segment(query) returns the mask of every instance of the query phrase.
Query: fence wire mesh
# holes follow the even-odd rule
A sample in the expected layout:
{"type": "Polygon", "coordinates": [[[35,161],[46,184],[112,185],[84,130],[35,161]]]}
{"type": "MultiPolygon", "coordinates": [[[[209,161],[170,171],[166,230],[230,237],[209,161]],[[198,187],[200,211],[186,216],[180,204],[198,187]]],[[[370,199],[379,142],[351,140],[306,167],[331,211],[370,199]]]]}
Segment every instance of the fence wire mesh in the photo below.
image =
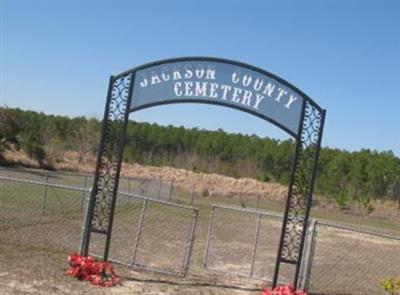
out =
{"type": "MultiPolygon", "coordinates": [[[[229,205],[210,205],[216,197],[192,195],[190,189],[180,191],[182,200],[177,199],[179,191],[168,181],[122,178],[116,207],[110,253],[111,259],[134,267],[183,277],[189,271],[190,277],[201,276],[202,281],[215,280],[215,275],[226,274],[230,277],[240,277],[239,285],[249,279],[269,281],[273,274],[282,221],[281,216],[264,210],[269,205],[254,198],[245,204],[232,199],[229,205]],[[259,206],[259,210],[246,208],[251,202],[259,206]],[[191,204],[202,210],[187,206],[191,204]]],[[[7,269],[7,277],[13,277],[16,281],[29,284],[34,271],[34,280],[54,281],[54,285],[71,284],[60,267],[65,264],[66,254],[78,250],[88,193],[93,180],[91,176],[30,170],[0,169],[0,268],[7,269]],[[50,277],[48,271],[61,270],[50,277]]],[[[378,282],[386,277],[395,276],[400,273],[400,239],[399,235],[341,225],[317,220],[313,238],[313,230],[309,230],[303,268],[301,272],[301,283],[308,288],[309,294],[385,294],[378,282]]],[[[101,249],[100,243],[104,243],[104,235],[93,234],[91,250],[101,249]]],[[[283,278],[289,281],[293,276],[293,268],[282,269],[283,278]]]]}
{"type": "MultiPolygon", "coordinates": [[[[7,288],[13,289],[14,281],[28,292],[39,293],[31,286],[36,282],[46,281],[50,285],[56,286],[71,284],[65,275],[66,261],[66,255],[78,249],[84,212],[82,200],[85,200],[86,190],[79,188],[46,183],[30,179],[21,180],[9,177],[0,176],[0,269],[2,269],[2,279],[4,283],[2,290],[6,293],[7,288]]],[[[59,292],[57,286],[51,290],[47,290],[48,294],[59,292]]]]}
{"type": "Polygon", "coordinates": [[[318,221],[316,224],[316,236],[313,253],[308,289],[311,294],[349,294],[353,295],[376,294],[387,294],[379,283],[385,278],[398,276],[400,272],[400,236],[384,234],[372,229],[365,229],[318,221]]]}
{"type": "MultiPolygon", "coordinates": [[[[197,219],[198,210],[194,208],[132,194],[120,193],[117,199],[111,243],[110,260],[118,262],[135,267],[173,275],[185,276],[193,244],[195,227],[197,219]]],[[[102,254],[94,252],[95,255],[102,254]]]]}
{"type": "MultiPolygon", "coordinates": [[[[53,184],[58,184],[86,189],[92,188],[94,177],[92,174],[60,172],[46,171],[34,169],[24,169],[0,168],[0,176],[19,178],[53,184]]],[[[161,179],[129,177],[121,177],[119,181],[119,191],[130,193],[137,194],[151,198],[159,199],[169,201],[172,193],[173,181],[169,179],[161,179]]]]}
{"type": "MultiPolygon", "coordinates": [[[[217,272],[246,277],[267,280],[271,280],[274,270],[279,240],[278,238],[281,230],[282,216],[269,212],[255,210],[229,206],[217,205],[213,205],[211,213],[204,261],[204,267],[217,272]]],[[[286,281],[283,274],[282,284],[290,281],[289,273],[286,272],[286,281]]]]}
{"type": "Polygon", "coordinates": [[[50,242],[56,246],[72,248],[76,249],[78,245],[81,226],[83,221],[84,201],[88,190],[77,187],[72,187],[56,184],[51,184],[30,180],[25,180],[9,177],[0,176],[0,197],[1,225],[0,230],[3,232],[2,239],[33,246],[43,246],[50,242]]]}

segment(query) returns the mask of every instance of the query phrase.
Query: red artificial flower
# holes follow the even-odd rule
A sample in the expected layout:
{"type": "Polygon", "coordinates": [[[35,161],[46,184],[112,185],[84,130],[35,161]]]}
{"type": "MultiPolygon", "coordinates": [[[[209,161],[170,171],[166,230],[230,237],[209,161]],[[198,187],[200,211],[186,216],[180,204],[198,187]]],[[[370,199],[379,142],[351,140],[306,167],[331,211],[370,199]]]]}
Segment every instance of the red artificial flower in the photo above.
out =
{"type": "Polygon", "coordinates": [[[90,256],[84,257],[77,253],[73,253],[68,257],[70,268],[67,272],[67,274],[80,280],[90,281],[92,284],[101,286],[105,287],[109,287],[114,286],[120,283],[120,279],[116,274],[112,265],[108,262],[97,262],[94,258],[90,256]]]}
{"type": "Polygon", "coordinates": [[[75,277],[79,276],[79,268],[75,267],[71,267],[67,272],[70,276],[75,277]]]}
{"type": "Polygon", "coordinates": [[[304,291],[300,290],[295,290],[293,286],[289,285],[286,285],[282,286],[278,286],[273,289],[265,288],[262,291],[261,295],[307,295],[304,291]]]}
{"type": "Polygon", "coordinates": [[[73,254],[69,255],[68,259],[71,266],[76,266],[81,264],[82,260],[82,256],[81,256],[77,253],[71,253],[73,254]]]}

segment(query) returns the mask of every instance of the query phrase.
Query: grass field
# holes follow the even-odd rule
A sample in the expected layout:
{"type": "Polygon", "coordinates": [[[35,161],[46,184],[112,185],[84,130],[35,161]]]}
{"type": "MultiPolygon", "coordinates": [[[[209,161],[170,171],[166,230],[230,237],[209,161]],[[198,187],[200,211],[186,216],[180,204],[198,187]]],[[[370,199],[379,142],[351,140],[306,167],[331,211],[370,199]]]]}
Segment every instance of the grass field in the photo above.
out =
{"type": "MultiPolygon", "coordinates": [[[[144,266],[168,272],[179,273],[185,265],[185,259],[189,259],[188,275],[185,279],[134,269],[119,264],[117,268],[124,278],[124,286],[116,288],[112,292],[122,294],[133,291],[149,294],[220,294],[247,294],[260,288],[262,280],[245,278],[251,271],[254,278],[271,278],[280,231],[280,218],[261,218],[259,239],[253,258],[254,232],[257,222],[256,216],[245,212],[217,209],[207,266],[203,268],[211,206],[215,203],[248,207],[257,205],[256,200],[243,201],[236,198],[222,197],[196,197],[192,206],[198,209],[198,216],[191,256],[187,257],[190,246],[190,233],[193,223],[194,211],[154,202],[149,203],[142,226],[141,235],[138,239],[138,229],[144,203],[143,199],[120,196],[117,204],[110,256],[127,264],[131,264],[134,257],[135,266],[144,266]],[[250,268],[254,258],[254,269],[250,268]],[[235,274],[227,276],[226,272],[235,274]]],[[[0,210],[1,214],[0,233],[0,268],[1,286],[5,293],[19,293],[70,294],[68,290],[76,290],[76,293],[97,294],[102,291],[76,282],[65,275],[67,254],[78,249],[84,214],[85,192],[66,189],[45,187],[39,185],[6,181],[0,181],[0,210]]],[[[378,283],[379,279],[400,272],[400,242],[368,234],[350,231],[321,224],[317,228],[317,235],[310,287],[316,294],[364,294],[371,291],[381,295],[378,283]]],[[[80,187],[84,187],[84,182],[80,176],[50,174],[48,182],[80,187]]],[[[361,218],[348,215],[315,211],[313,217],[358,224],[361,218]]],[[[395,232],[399,229],[399,225],[383,220],[365,220],[364,225],[374,225],[395,232]]],[[[187,204],[191,202],[190,192],[174,190],[171,201],[180,204],[187,204]]],[[[262,200],[257,203],[260,210],[283,212],[283,204],[262,200]]],[[[28,173],[8,172],[7,176],[36,180],[43,180],[42,174],[34,171],[28,173]]],[[[92,252],[100,254],[102,238],[93,236],[92,252]]],[[[121,189],[139,190],[139,183],[121,181],[121,189]]],[[[283,278],[291,279],[292,269],[283,269],[283,278]]],[[[90,186],[89,177],[86,181],[86,187],[90,186]]]]}

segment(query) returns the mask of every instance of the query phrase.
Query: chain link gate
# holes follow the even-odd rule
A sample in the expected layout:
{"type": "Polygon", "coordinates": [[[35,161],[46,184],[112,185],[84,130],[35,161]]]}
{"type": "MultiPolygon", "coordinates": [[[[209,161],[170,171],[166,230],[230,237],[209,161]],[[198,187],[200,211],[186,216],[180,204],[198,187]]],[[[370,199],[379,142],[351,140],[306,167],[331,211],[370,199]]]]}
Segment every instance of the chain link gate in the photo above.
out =
{"type": "Polygon", "coordinates": [[[213,205],[211,211],[203,265],[205,269],[217,272],[248,278],[271,278],[274,270],[275,255],[278,248],[278,239],[281,226],[282,216],[264,212],[230,206],[217,205],[213,205]]]}
{"type": "MultiPolygon", "coordinates": [[[[191,207],[128,193],[119,193],[115,210],[113,234],[111,238],[111,243],[109,260],[136,268],[175,276],[184,277],[187,272],[194,241],[194,235],[198,214],[198,209],[191,207]]],[[[101,256],[101,245],[94,240],[91,254],[97,257],[101,256]]]]}
{"type": "MultiPolygon", "coordinates": [[[[214,204],[211,211],[205,250],[203,266],[206,270],[241,277],[267,281],[270,282],[275,270],[276,253],[279,246],[279,234],[281,230],[283,216],[273,212],[264,211],[231,206],[218,205],[214,204]]],[[[307,228],[307,237],[305,243],[303,256],[304,256],[303,262],[300,268],[299,287],[303,287],[309,270],[313,237],[314,233],[315,222],[313,220],[307,228]]],[[[293,274],[290,270],[286,269],[282,272],[282,278],[279,283],[285,284],[290,283],[290,279],[293,274]]]]}

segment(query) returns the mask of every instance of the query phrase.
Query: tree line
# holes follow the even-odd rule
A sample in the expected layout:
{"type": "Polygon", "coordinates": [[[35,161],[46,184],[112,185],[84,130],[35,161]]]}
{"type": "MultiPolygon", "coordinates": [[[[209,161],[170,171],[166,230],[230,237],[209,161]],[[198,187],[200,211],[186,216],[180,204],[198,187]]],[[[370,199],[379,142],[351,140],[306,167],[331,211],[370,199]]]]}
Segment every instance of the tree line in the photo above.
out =
{"type": "MultiPolygon", "coordinates": [[[[255,135],[231,134],[221,130],[211,131],[153,124],[128,121],[127,136],[123,158],[125,162],[159,166],[169,166],[191,170],[197,172],[213,172],[235,177],[250,177],[265,181],[273,181],[288,184],[295,143],[291,140],[279,140],[268,138],[261,138],[255,135]]],[[[31,157],[42,163],[50,164],[61,161],[64,151],[77,151],[77,162],[83,162],[87,157],[95,154],[100,136],[101,121],[82,117],[71,118],[9,108],[0,108],[0,153],[10,145],[23,150],[31,157]]],[[[390,151],[379,152],[367,149],[353,152],[338,149],[325,148],[321,150],[316,187],[316,193],[334,199],[341,207],[350,201],[358,201],[368,206],[371,199],[400,199],[400,159],[390,151]]]]}

